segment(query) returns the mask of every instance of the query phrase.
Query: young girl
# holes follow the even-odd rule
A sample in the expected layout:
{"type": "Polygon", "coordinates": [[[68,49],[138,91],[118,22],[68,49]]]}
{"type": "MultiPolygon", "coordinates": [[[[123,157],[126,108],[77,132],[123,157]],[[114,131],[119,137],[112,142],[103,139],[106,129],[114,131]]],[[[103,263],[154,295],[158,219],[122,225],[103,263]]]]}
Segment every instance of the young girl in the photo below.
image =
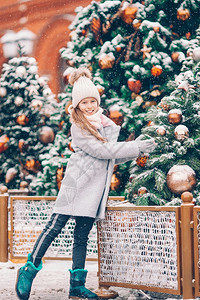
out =
{"type": "Polygon", "coordinates": [[[91,80],[91,74],[87,68],[79,68],[72,73],[70,77],[70,82],[73,86],[72,95],[72,104],[69,110],[71,115],[72,127],[71,125],[72,146],[75,152],[70,157],[60,190],[58,194],[53,213],[50,220],[37,240],[32,252],[28,257],[27,263],[23,267],[19,269],[16,285],[16,291],[19,299],[28,299],[30,294],[32,282],[37,273],[42,267],[42,258],[53,240],[54,240],[71,217],[75,218],[76,223],[74,231],[74,237],[72,261],[72,271],[70,268],[70,281],[69,298],[76,299],[98,299],[97,295],[86,288],[85,284],[87,272],[84,268],[85,264],[88,236],[95,220],[100,220],[104,218],[106,205],[114,164],[118,164],[136,158],[143,152],[147,153],[154,150],[155,144],[153,139],[143,140],[140,138],[135,141],[123,142],[116,142],[121,128],[116,125],[112,121],[102,114],[102,108],[100,108],[100,96],[97,89],[91,80]]]}

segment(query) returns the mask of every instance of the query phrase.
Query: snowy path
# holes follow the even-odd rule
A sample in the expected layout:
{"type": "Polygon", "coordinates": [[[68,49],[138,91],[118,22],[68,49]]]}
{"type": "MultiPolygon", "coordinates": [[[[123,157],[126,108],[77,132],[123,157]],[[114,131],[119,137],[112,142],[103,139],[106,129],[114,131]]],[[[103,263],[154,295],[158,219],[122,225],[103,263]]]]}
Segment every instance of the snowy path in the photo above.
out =
{"type": "MultiPolygon", "coordinates": [[[[30,298],[30,300],[68,300],[69,277],[68,269],[71,268],[71,261],[56,261],[54,260],[50,261],[46,260],[43,266],[43,269],[39,272],[34,281],[30,298]]],[[[7,263],[0,263],[0,300],[17,300],[16,294],[14,289],[17,271],[23,264],[14,264],[9,262],[7,263]]],[[[89,272],[88,273],[86,286],[93,290],[98,287],[97,268],[97,262],[86,262],[86,268],[89,272]]],[[[139,291],[135,290],[119,288],[112,288],[119,293],[119,297],[116,298],[116,300],[129,300],[144,299],[148,299],[146,296],[142,295],[139,291]]],[[[152,297],[149,299],[167,299],[167,296],[163,294],[153,293],[148,293],[148,297],[152,297]]],[[[170,299],[176,299],[172,297],[171,297],[170,299]]]]}

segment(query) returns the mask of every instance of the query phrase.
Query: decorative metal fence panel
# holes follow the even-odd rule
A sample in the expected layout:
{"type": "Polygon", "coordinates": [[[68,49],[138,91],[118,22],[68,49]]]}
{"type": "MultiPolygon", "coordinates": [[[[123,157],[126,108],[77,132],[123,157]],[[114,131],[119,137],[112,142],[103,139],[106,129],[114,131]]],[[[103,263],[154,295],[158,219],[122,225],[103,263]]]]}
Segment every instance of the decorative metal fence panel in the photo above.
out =
{"type": "Polygon", "coordinates": [[[180,294],[180,277],[179,232],[179,208],[171,207],[131,207],[122,206],[118,207],[108,207],[105,220],[98,223],[99,271],[99,285],[118,286],[157,291],[165,293],[180,294]]]}
{"type": "MultiPolygon", "coordinates": [[[[20,258],[27,257],[27,254],[31,252],[33,248],[35,242],[37,238],[49,220],[52,213],[55,197],[28,197],[21,196],[17,197],[11,197],[11,238],[10,245],[11,255],[11,259],[16,258],[20,258]]],[[[71,259],[73,238],[73,232],[75,224],[75,220],[70,219],[62,230],[58,236],[52,243],[45,255],[46,259],[47,258],[71,259]]],[[[87,254],[88,260],[97,260],[97,227],[95,223],[89,235],[87,254]]]]}

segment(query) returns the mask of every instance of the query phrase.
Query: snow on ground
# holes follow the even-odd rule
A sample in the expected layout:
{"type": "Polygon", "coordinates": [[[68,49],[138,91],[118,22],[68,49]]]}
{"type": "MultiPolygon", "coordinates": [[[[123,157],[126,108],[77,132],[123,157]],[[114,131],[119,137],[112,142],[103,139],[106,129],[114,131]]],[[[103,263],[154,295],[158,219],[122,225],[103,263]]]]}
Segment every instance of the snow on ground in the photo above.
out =
{"type": "MultiPolygon", "coordinates": [[[[43,265],[43,269],[38,273],[33,283],[30,300],[68,300],[69,284],[69,273],[68,269],[71,268],[71,261],[46,260],[43,265]]],[[[15,263],[10,262],[4,263],[0,263],[0,300],[17,300],[15,292],[15,283],[16,279],[17,271],[23,264],[15,263]]],[[[164,294],[145,292],[135,290],[116,287],[111,288],[119,293],[119,297],[116,298],[116,300],[125,300],[148,299],[166,299],[170,300],[180,298],[182,297],[172,296],[170,297],[164,294]]],[[[97,266],[97,262],[86,262],[86,268],[88,271],[86,286],[92,290],[96,289],[98,287],[97,266]]]]}

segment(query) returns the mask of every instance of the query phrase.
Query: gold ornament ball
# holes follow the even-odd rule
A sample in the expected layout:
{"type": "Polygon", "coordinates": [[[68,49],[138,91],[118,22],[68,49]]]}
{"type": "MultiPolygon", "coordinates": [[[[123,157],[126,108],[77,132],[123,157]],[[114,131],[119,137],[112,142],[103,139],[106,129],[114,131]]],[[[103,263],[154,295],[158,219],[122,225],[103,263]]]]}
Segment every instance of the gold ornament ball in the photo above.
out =
{"type": "Polygon", "coordinates": [[[107,69],[111,69],[113,66],[115,62],[115,60],[114,56],[109,55],[105,54],[106,55],[102,55],[99,60],[99,65],[102,70],[107,69]]]}
{"type": "Polygon", "coordinates": [[[156,131],[158,135],[163,136],[166,134],[166,130],[164,126],[159,126],[156,131]]]}
{"type": "Polygon", "coordinates": [[[54,141],[55,135],[53,129],[48,126],[43,126],[41,129],[39,138],[42,143],[45,144],[52,143],[54,141]]]}
{"type": "Polygon", "coordinates": [[[146,187],[140,187],[138,190],[138,195],[140,196],[147,193],[148,192],[146,187]]]}
{"type": "Polygon", "coordinates": [[[168,121],[172,124],[179,124],[182,120],[182,113],[180,109],[173,109],[169,111],[168,116],[168,121]]]}
{"type": "Polygon", "coordinates": [[[196,184],[196,175],[193,169],[187,165],[175,165],[168,171],[167,176],[167,180],[166,178],[167,185],[170,191],[175,194],[182,194],[183,192],[190,191],[193,189],[196,184]]]}
{"type": "Polygon", "coordinates": [[[176,126],[176,127],[174,131],[174,133],[176,140],[180,141],[184,141],[185,139],[189,137],[189,129],[184,125],[180,125],[176,126]]]}

